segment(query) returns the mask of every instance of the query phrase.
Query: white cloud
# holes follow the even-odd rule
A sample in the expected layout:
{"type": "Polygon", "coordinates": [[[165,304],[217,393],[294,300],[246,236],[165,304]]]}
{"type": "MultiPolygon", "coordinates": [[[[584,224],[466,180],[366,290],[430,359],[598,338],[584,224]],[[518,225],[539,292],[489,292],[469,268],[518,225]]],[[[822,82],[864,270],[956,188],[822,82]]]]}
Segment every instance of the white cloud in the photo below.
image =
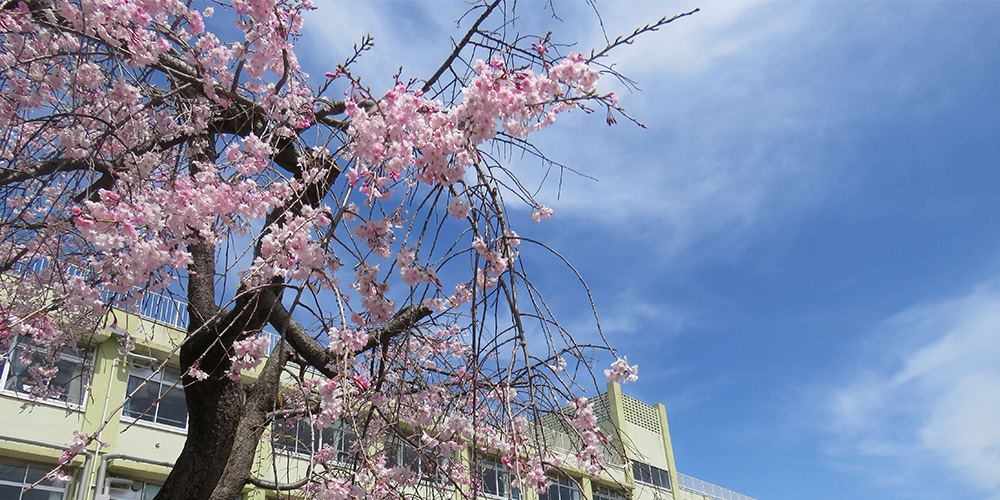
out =
{"type": "Polygon", "coordinates": [[[961,298],[916,307],[887,320],[879,333],[886,336],[887,342],[877,342],[876,351],[863,359],[865,368],[858,371],[845,386],[835,391],[829,402],[837,437],[837,453],[887,458],[897,473],[902,469],[911,476],[924,475],[930,470],[951,472],[938,477],[973,486],[1000,498],[1000,288],[992,282],[961,298]]]}

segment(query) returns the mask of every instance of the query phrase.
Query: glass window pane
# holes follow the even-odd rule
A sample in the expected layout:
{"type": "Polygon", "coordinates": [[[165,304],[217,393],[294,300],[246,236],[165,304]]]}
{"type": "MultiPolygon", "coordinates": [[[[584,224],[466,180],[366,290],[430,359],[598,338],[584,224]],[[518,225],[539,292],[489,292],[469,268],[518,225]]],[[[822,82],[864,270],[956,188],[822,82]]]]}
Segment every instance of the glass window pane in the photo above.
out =
{"type": "Polygon", "coordinates": [[[272,434],[272,443],[275,448],[288,451],[294,451],[296,445],[295,424],[281,417],[274,419],[272,434]]]}
{"type": "Polygon", "coordinates": [[[505,498],[519,499],[519,490],[511,485],[511,478],[509,470],[505,464],[493,458],[485,458],[480,461],[479,469],[482,482],[482,491],[487,494],[505,498]]]}
{"type": "Polygon", "coordinates": [[[483,491],[487,493],[500,496],[503,495],[502,486],[498,477],[498,473],[494,468],[487,466],[482,478],[483,484],[483,491]]]}
{"type": "Polygon", "coordinates": [[[156,495],[162,487],[161,485],[146,483],[143,495],[143,500],[152,500],[156,495]]]}
{"type": "Polygon", "coordinates": [[[11,461],[0,464],[0,500],[16,500],[20,499],[33,500],[58,500],[64,497],[66,484],[52,481],[40,481],[53,467],[45,465],[36,465],[11,461]],[[40,482],[32,491],[21,491],[36,482],[40,482]]]}
{"type": "Polygon", "coordinates": [[[78,405],[82,401],[84,382],[84,373],[82,360],[75,357],[65,357],[59,360],[55,365],[58,371],[55,377],[50,381],[50,385],[59,389],[50,397],[78,405]]]}
{"type": "Polygon", "coordinates": [[[356,435],[352,432],[342,429],[338,429],[338,440],[336,444],[336,449],[338,450],[337,459],[342,462],[347,463],[353,463],[353,449],[356,439],[356,435]]]}
{"type": "MultiPolygon", "coordinates": [[[[161,396],[159,403],[157,403],[157,422],[168,425],[182,428],[186,427],[186,404],[183,392],[179,387],[175,387],[161,396]]],[[[169,390],[165,386],[162,390],[169,390]]]]}
{"type": "Polygon", "coordinates": [[[297,436],[295,453],[308,454],[312,451],[313,441],[317,434],[310,422],[303,419],[298,419],[296,422],[296,430],[297,436]]]}
{"type": "MultiPolygon", "coordinates": [[[[33,484],[42,480],[51,469],[46,467],[34,465],[26,465],[27,472],[25,476],[25,484],[33,484]]],[[[52,485],[53,481],[50,480],[39,483],[43,485],[52,485]]]]}
{"type": "Polygon", "coordinates": [[[150,367],[143,365],[137,364],[133,364],[130,369],[130,375],[138,378],[142,380],[149,378],[152,380],[158,380],[158,378],[154,376],[154,372],[150,367]]]}
{"type": "Polygon", "coordinates": [[[391,443],[386,445],[385,452],[386,459],[385,460],[386,467],[394,467],[398,465],[399,445],[395,443],[391,443]]]}
{"type": "Polygon", "coordinates": [[[142,365],[135,364],[131,366],[127,392],[135,394],[126,402],[123,412],[125,416],[180,428],[186,428],[186,405],[182,385],[172,385],[175,381],[179,380],[179,375],[167,370],[162,370],[154,376],[150,369],[142,365]],[[159,379],[167,379],[169,383],[160,383],[159,379]],[[149,382],[143,382],[149,377],[149,382]]]}
{"type": "Polygon", "coordinates": [[[330,447],[337,449],[340,436],[340,431],[332,425],[321,429],[318,429],[315,433],[315,440],[314,449],[319,450],[325,447],[330,447]]]}
{"type": "Polygon", "coordinates": [[[21,486],[15,486],[3,484],[0,484],[0,499],[5,500],[18,500],[21,490],[21,486]]]}
{"type": "Polygon", "coordinates": [[[29,364],[23,362],[22,355],[22,350],[19,348],[15,348],[10,355],[10,372],[4,388],[10,390],[21,392],[26,392],[30,391],[30,387],[25,385],[30,377],[28,372],[29,364]]]}
{"type": "Polygon", "coordinates": [[[420,457],[414,448],[407,444],[402,444],[403,451],[401,466],[408,467],[414,472],[419,474],[421,470],[420,467],[420,457]]]}
{"type": "MultiPolygon", "coordinates": [[[[25,477],[25,467],[11,464],[0,463],[0,480],[21,483],[25,477]]],[[[6,497],[0,497],[1,499],[6,497]]]]}
{"type": "Polygon", "coordinates": [[[666,489],[670,489],[670,484],[669,473],[665,470],[640,462],[633,462],[633,473],[635,481],[649,484],[666,489]]]}
{"type": "Polygon", "coordinates": [[[571,478],[561,475],[548,475],[552,482],[547,492],[539,496],[541,500],[580,500],[580,492],[578,484],[571,478]]]}
{"type": "Polygon", "coordinates": [[[25,491],[21,495],[21,500],[62,500],[64,492],[44,491],[37,488],[25,491]]]}
{"type": "Polygon", "coordinates": [[[172,386],[181,387],[180,380],[180,374],[164,369],[159,372],[158,376],[162,383],[166,386],[172,386]]]}
{"type": "Polygon", "coordinates": [[[144,380],[130,375],[128,383],[128,394],[133,394],[125,403],[123,411],[126,416],[133,418],[140,418],[144,420],[151,421],[155,421],[155,409],[152,407],[156,400],[158,393],[158,383],[154,382],[150,382],[140,386],[144,380]]]}
{"type": "Polygon", "coordinates": [[[0,364],[0,366],[6,365],[7,377],[4,383],[5,389],[76,404],[82,403],[86,372],[85,360],[72,349],[60,348],[55,354],[60,357],[53,362],[48,351],[29,345],[28,340],[21,338],[10,352],[7,362],[0,364]]]}

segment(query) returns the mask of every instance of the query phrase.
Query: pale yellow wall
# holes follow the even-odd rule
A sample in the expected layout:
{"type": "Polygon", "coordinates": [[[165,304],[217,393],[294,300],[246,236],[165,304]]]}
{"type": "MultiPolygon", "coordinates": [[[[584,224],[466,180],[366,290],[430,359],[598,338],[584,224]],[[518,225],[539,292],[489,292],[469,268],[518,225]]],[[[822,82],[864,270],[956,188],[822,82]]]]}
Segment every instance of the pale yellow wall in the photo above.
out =
{"type": "Polygon", "coordinates": [[[138,423],[129,427],[128,422],[121,419],[121,407],[126,395],[128,376],[131,360],[119,353],[121,335],[126,332],[135,338],[136,354],[164,359],[170,356],[176,361],[177,344],[183,337],[183,332],[159,323],[143,319],[138,316],[118,311],[114,316],[114,326],[91,339],[89,346],[93,351],[89,388],[83,405],[77,409],[60,403],[40,402],[23,409],[24,396],[10,391],[0,391],[0,456],[47,465],[55,467],[62,452],[68,448],[74,437],[74,431],[86,432],[109,445],[104,448],[94,441],[88,448],[88,453],[77,457],[72,463],[77,478],[68,499],[75,498],[75,488],[81,485],[86,489],[86,499],[93,499],[97,472],[102,458],[125,455],[143,460],[138,462],[119,457],[108,462],[108,475],[161,483],[169,472],[169,468],[147,462],[172,463],[180,453],[185,437],[183,430],[171,430],[138,423]],[[3,436],[12,436],[16,439],[39,442],[42,446],[3,440],[3,436]],[[84,456],[89,456],[88,474],[84,474],[84,456]]]}
{"type": "Polygon", "coordinates": [[[627,452],[631,459],[637,460],[657,467],[666,470],[669,465],[664,447],[664,443],[662,437],[659,433],[655,433],[626,421],[625,426],[625,433],[629,441],[626,445],[630,448],[627,452]]]}
{"type": "MultiPolygon", "coordinates": [[[[126,333],[136,338],[135,354],[177,363],[178,346],[184,335],[182,331],[126,313],[117,312],[114,329],[95,339],[91,384],[82,410],[44,403],[22,410],[23,401],[14,398],[10,392],[0,393],[0,433],[45,443],[47,447],[0,441],[0,456],[55,465],[61,452],[72,441],[74,429],[96,435],[110,446],[102,449],[95,444],[89,447],[91,459],[88,476],[82,479],[83,457],[78,457],[73,463],[88,492],[86,499],[93,498],[98,467],[103,457],[120,456],[108,463],[108,475],[161,483],[169,471],[167,467],[149,462],[172,463],[184,445],[185,434],[182,430],[140,422],[132,423],[121,417],[121,403],[126,397],[130,358],[119,355],[121,334],[126,333]],[[121,455],[141,459],[137,461],[125,459],[121,455]]],[[[641,461],[670,472],[672,492],[633,482],[631,467],[609,467],[600,478],[590,478],[570,458],[564,468],[579,481],[584,499],[592,499],[592,486],[599,484],[631,491],[633,500],[709,500],[703,496],[678,489],[676,472],[664,405],[654,406],[661,429],[656,432],[626,419],[620,386],[608,384],[608,422],[602,423],[603,430],[624,445],[626,459],[641,461]]],[[[258,476],[274,480],[274,471],[278,470],[278,480],[284,482],[299,480],[308,472],[308,462],[300,457],[272,453],[269,441],[265,439],[261,443],[255,468],[258,476]]],[[[248,499],[263,500],[265,495],[248,489],[245,495],[248,499]]],[[[534,491],[522,491],[523,500],[533,500],[538,497],[534,491]]],[[[248,383],[255,379],[256,371],[249,371],[244,378],[248,383]]],[[[459,460],[469,460],[465,453],[459,460]]]]}
{"type": "Polygon", "coordinates": [[[609,382],[607,386],[607,393],[609,400],[609,415],[611,419],[610,427],[605,431],[613,433],[622,441],[626,458],[630,461],[640,461],[670,472],[672,490],[665,490],[634,481],[631,466],[626,466],[622,472],[625,480],[621,482],[632,494],[632,500],[675,500],[677,491],[669,430],[666,424],[665,413],[660,411],[661,404],[654,407],[642,404],[645,409],[657,411],[658,433],[628,420],[625,409],[627,396],[623,395],[620,384],[609,382]]]}
{"type": "Polygon", "coordinates": [[[127,454],[133,456],[147,458],[151,460],[173,462],[179,455],[184,443],[186,434],[181,430],[167,430],[137,423],[125,429],[127,423],[123,421],[122,430],[117,442],[114,452],[127,454]]]}
{"type": "Polygon", "coordinates": [[[64,406],[41,404],[22,409],[25,401],[10,397],[5,390],[0,397],[0,413],[2,417],[0,427],[0,435],[10,435],[55,444],[68,446],[73,439],[73,430],[80,430],[83,426],[83,412],[76,410],[69,410],[64,406]]]}

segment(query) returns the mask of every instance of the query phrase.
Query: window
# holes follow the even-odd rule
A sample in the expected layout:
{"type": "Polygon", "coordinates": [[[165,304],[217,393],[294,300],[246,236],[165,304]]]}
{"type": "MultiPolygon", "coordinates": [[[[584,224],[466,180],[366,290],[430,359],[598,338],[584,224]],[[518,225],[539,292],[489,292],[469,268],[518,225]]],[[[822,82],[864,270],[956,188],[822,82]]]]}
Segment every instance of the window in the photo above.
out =
{"type": "Polygon", "coordinates": [[[633,472],[635,481],[644,483],[666,489],[670,489],[670,481],[668,472],[653,466],[640,462],[633,462],[633,472]]]}
{"type": "Polygon", "coordinates": [[[551,484],[546,492],[539,494],[539,500],[580,500],[581,496],[579,486],[576,481],[569,477],[561,474],[548,474],[551,484]]]}
{"type": "Polygon", "coordinates": [[[26,394],[42,399],[59,401],[78,406],[83,404],[89,380],[89,365],[84,354],[65,347],[57,349],[52,357],[44,348],[34,345],[24,338],[19,338],[14,344],[2,364],[3,389],[26,394]]]}
{"type": "Polygon", "coordinates": [[[506,465],[492,458],[485,458],[478,461],[478,468],[479,476],[482,482],[481,487],[482,493],[495,497],[517,500],[520,498],[519,489],[512,485],[510,470],[506,465]]]}
{"type": "Polygon", "coordinates": [[[128,382],[128,394],[133,394],[126,402],[122,413],[126,417],[182,429],[186,428],[187,419],[186,404],[179,374],[166,368],[155,371],[148,365],[133,364],[130,370],[128,382]]]}
{"type": "Polygon", "coordinates": [[[67,483],[57,482],[50,480],[40,481],[53,467],[36,465],[10,461],[0,461],[0,499],[7,500],[62,500],[65,496],[67,483]],[[31,488],[37,481],[37,485],[31,488]]]}
{"type": "Polygon", "coordinates": [[[386,445],[386,467],[403,467],[408,468],[421,478],[437,482],[444,482],[440,467],[446,460],[440,456],[440,450],[436,448],[426,448],[416,449],[408,443],[401,440],[386,445]]]}
{"type": "Polygon", "coordinates": [[[114,477],[110,477],[106,480],[105,487],[105,491],[108,496],[109,500],[152,500],[161,488],[161,485],[153,483],[114,477]]]}
{"type": "Polygon", "coordinates": [[[594,484],[593,487],[593,494],[594,500],[627,500],[631,497],[627,492],[610,487],[594,484]]]}
{"type": "Polygon", "coordinates": [[[274,422],[273,431],[273,445],[276,449],[290,453],[310,455],[328,447],[335,452],[335,460],[347,464],[353,463],[353,453],[352,449],[356,440],[356,435],[343,422],[338,420],[331,425],[321,429],[315,429],[308,420],[303,418],[289,419],[276,418],[274,422]]]}

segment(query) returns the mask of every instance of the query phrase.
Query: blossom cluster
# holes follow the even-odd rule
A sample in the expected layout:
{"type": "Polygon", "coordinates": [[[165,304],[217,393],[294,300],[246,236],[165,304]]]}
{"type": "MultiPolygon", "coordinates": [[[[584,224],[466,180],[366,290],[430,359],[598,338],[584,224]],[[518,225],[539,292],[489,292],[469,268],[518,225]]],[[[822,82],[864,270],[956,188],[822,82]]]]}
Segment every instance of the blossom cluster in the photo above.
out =
{"type": "Polygon", "coordinates": [[[612,364],[610,369],[603,370],[608,381],[622,383],[638,381],[638,365],[628,365],[627,358],[625,358],[619,358],[614,362],[612,364]]]}
{"type": "Polygon", "coordinates": [[[230,359],[231,365],[227,371],[226,376],[234,380],[238,380],[242,371],[256,367],[269,352],[270,342],[268,337],[263,334],[258,334],[233,343],[233,355],[230,359]]]}
{"type": "MultiPolygon", "coordinates": [[[[421,91],[411,91],[399,84],[369,109],[356,98],[347,100],[347,112],[352,120],[349,132],[352,136],[350,155],[359,162],[348,174],[352,185],[361,184],[361,190],[374,199],[390,196],[386,186],[400,179],[410,167],[415,169],[415,179],[431,185],[450,186],[460,180],[478,156],[476,147],[497,135],[498,125],[509,135],[518,138],[553,123],[557,114],[576,107],[572,99],[591,94],[599,73],[588,66],[579,54],[571,55],[549,69],[548,75],[537,75],[531,71],[509,69],[501,58],[495,57],[488,63],[479,60],[475,66],[477,76],[464,88],[462,101],[454,107],[446,107],[439,101],[425,99],[421,91]]],[[[449,211],[456,217],[465,217],[463,203],[453,201],[449,211]]]]}
{"type": "Polygon", "coordinates": [[[598,422],[592,407],[586,398],[579,398],[568,402],[568,406],[571,410],[572,416],[568,421],[570,427],[576,431],[582,442],[582,448],[575,454],[578,461],[590,475],[599,475],[603,467],[604,455],[601,446],[610,443],[611,437],[603,434],[598,427],[598,422]]]}

